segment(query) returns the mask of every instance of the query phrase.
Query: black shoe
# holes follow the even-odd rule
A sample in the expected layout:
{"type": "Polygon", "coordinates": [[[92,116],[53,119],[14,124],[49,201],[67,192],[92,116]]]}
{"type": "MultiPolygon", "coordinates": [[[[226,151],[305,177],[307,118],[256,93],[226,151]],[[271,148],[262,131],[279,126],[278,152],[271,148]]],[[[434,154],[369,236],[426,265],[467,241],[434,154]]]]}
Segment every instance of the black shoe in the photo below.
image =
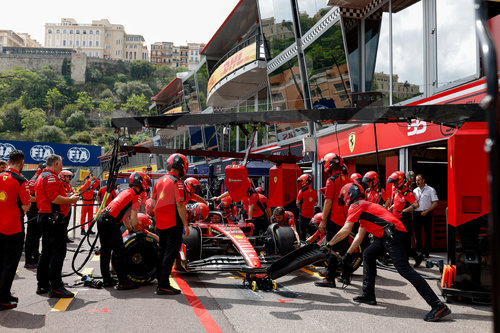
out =
{"type": "Polygon", "coordinates": [[[117,290],[126,290],[137,289],[138,287],[138,286],[134,284],[124,283],[120,283],[114,288],[117,290]]]}
{"type": "Polygon", "coordinates": [[[96,233],[94,231],[90,230],[88,230],[87,233],[89,235],[93,235],[96,233]]]}
{"type": "Polygon", "coordinates": [[[84,229],[81,229],[81,235],[84,236],[86,235],[86,233],[84,229]]]}
{"type": "Polygon", "coordinates": [[[16,303],[17,304],[19,300],[18,297],[12,296],[14,295],[9,295],[7,298],[8,301],[14,303],[16,303]]]}
{"type": "Polygon", "coordinates": [[[106,287],[113,287],[118,284],[118,281],[115,279],[109,278],[111,279],[104,279],[103,282],[103,286],[106,287]]]}
{"type": "Polygon", "coordinates": [[[163,288],[158,287],[156,290],[156,295],[176,295],[181,293],[182,292],[178,289],[172,287],[172,286],[169,286],[165,287],[161,287],[163,288]]]}
{"type": "Polygon", "coordinates": [[[315,280],[314,285],[318,287],[323,287],[336,288],[336,284],[335,281],[330,281],[326,279],[324,279],[320,281],[316,281],[315,280]]]}
{"type": "Polygon", "coordinates": [[[31,269],[36,269],[38,265],[37,263],[25,263],[24,268],[31,269]]]}
{"type": "Polygon", "coordinates": [[[71,292],[62,286],[57,288],[49,290],[49,297],[54,298],[72,298],[74,297],[74,293],[71,292]]]}
{"type": "Polygon", "coordinates": [[[424,317],[424,321],[434,322],[450,314],[451,314],[451,310],[444,304],[441,303],[439,306],[432,308],[430,312],[427,313],[424,317]]]}
{"type": "Polygon", "coordinates": [[[47,287],[41,287],[39,286],[36,291],[36,294],[40,295],[45,294],[49,292],[49,288],[47,287]]]}
{"type": "Polygon", "coordinates": [[[370,305],[377,305],[377,302],[374,296],[373,297],[364,295],[362,295],[360,296],[354,297],[353,299],[355,302],[362,303],[370,305]]]}
{"type": "Polygon", "coordinates": [[[413,267],[415,268],[419,267],[423,260],[424,260],[424,256],[422,255],[418,255],[415,259],[414,257],[415,263],[413,267]]]}
{"type": "Polygon", "coordinates": [[[17,303],[15,302],[4,301],[0,301],[0,311],[4,310],[13,309],[17,307],[17,303]]]}

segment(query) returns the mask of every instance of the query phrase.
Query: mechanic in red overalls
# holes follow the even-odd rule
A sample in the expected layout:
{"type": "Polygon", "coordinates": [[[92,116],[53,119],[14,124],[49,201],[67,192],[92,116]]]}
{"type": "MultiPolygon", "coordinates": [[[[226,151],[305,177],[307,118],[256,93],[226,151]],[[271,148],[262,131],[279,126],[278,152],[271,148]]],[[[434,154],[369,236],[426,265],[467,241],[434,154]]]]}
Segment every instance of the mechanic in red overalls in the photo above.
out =
{"type": "Polygon", "coordinates": [[[244,202],[244,208],[247,210],[249,219],[252,220],[255,227],[253,235],[258,235],[266,232],[269,224],[269,219],[272,215],[268,200],[264,195],[257,192],[252,193],[252,187],[250,187],[249,192],[249,197],[243,200],[244,202]],[[246,208],[245,207],[245,202],[247,203],[246,208]]]}
{"type": "Polygon", "coordinates": [[[186,207],[186,194],[184,185],[181,179],[186,173],[188,169],[188,162],[185,156],[181,154],[171,154],[167,161],[167,174],[158,180],[155,184],[153,191],[151,204],[155,211],[155,215],[156,227],[160,238],[156,269],[158,284],[156,291],[156,295],[172,295],[179,294],[181,291],[171,286],[169,279],[174,261],[182,245],[183,232],[185,237],[189,237],[189,231],[186,207]]]}
{"type": "Polygon", "coordinates": [[[367,233],[373,234],[375,240],[363,251],[363,294],[354,298],[354,302],[376,305],[375,289],[376,271],[376,261],[383,253],[388,252],[398,273],[412,284],[425,301],[431,306],[431,311],[424,316],[424,321],[436,321],[452,312],[444,303],[442,303],[426,281],[409,265],[404,246],[406,230],[402,222],[380,205],[364,200],[364,192],[362,186],[354,183],[345,185],[342,189],[339,200],[348,208],[348,215],[344,226],[328,243],[326,248],[330,248],[339,242],[347,238],[356,222],[360,223],[358,232],[349,249],[344,257],[344,261],[348,261],[348,257],[361,243],[367,233]]]}
{"type": "Polygon", "coordinates": [[[391,183],[394,184],[394,190],[392,198],[392,206],[388,208],[396,218],[400,219],[403,223],[407,232],[406,235],[406,250],[408,256],[414,258],[415,262],[414,267],[418,267],[425,257],[412,248],[412,215],[410,214],[415,209],[419,207],[419,205],[411,189],[407,186],[404,172],[400,171],[394,171],[388,178],[387,183],[391,183]]]}
{"type": "MultiPolygon", "coordinates": [[[[85,223],[93,219],[94,201],[94,191],[100,186],[100,181],[96,177],[90,174],[85,178],[85,182],[80,188],[79,193],[82,198],[81,221],[81,235],[86,235],[85,228],[85,223]]],[[[90,229],[89,234],[95,234],[90,229]]]]}
{"type": "Polygon", "coordinates": [[[284,207],[279,206],[274,209],[273,214],[273,222],[277,223],[280,226],[289,226],[293,230],[296,237],[297,242],[301,243],[300,242],[300,237],[297,231],[296,227],[295,218],[293,213],[289,211],[285,211],[284,207]]]}
{"type": "MultiPolygon", "coordinates": [[[[68,196],[70,196],[74,194],[73,188],[72,188],[71,184],[71,180],[73,176],[72,172],[68,170],[62,170],[59,175],[60,180],[62,181],[65,188],[66,194],[68,196]]],[[[68,228],[71,216],[72,211],[72,207],[70,206],[68,214],[65,217],[64,222],[66,226],[66,228],[68,228]]],[[[73,240],[69,239],[69,238],[66,233],[66,239],[67,243],[73,243],[73,240]]]]}
{"type": "Polygon", "coordinates": [[[312,236],[316,231],[316,230],[310,223],[311,218],[314,216],[314,208],[318,201],[318,197],[317,192],[313,189],[311,185],[313,181],[313,177],[308,174],[303,174],[297,179],[297,183],[300,188],[297,196],[296,203],[297,207],[300,209],[299,228],[300,239],[304,241],[307,237],[307,233],[312,236]]]}
{"type": "Polygon", "coordinates": [[[122,224],[130,231],[137,231],[138,219],[138,210],[142,203],[143,198],[142,194],[148,187],[145,172],[133,172],[129,178],[129,188],[119,193],[119,195],[102,211],[97,220],[97,225],[101,244],[100,255],[100,268],[104,286],[111,287],[117,284],[116,290],[124,290],[137,288],[138,287],[128,281],[124,269],[124,258],[123,254],[125,249],[120,228],[122,224]],[[116,260],[115,270],[117,274],[118,281],[112,278],[110,274],[109,267],[111,259],[111,253],[116,260]]]}
{"type": "Polygon", "coordinates": [[[362,185],[362,178],[363,178],[361,174],[357,173],[352,173],[350,176],[351,180],[354,182],[358,183],[358,184],[362,185]]]}
{"type": "MultiPolygon", "coordinates": [[[[99,206],[102,202],[104,198],[106,191],[106,187],[108,186],[104,186],[99,189],[99,190],[96,197],[97,197],[97,201],[99,204],[99,206]]],[[[105,204],[105,207],[111,203],[111,201],[117,197],[117,194],[115,189],[113,189],[109,195],[105,204]]]]}
{"type": "Polygon", "coordinates": [[[385,208],[389,207],[391,201],[389,197],[383,188],[380,188],[379,183],[379,179],[378,174],[374,171],[368,171],[363,177],[362,182],[365,184],[364,189],[366,186],[366,200],[375,203],[379,204],[385,207],[385,208]]]}
{"type": "Polygon", "coordinates": [[[37,268],[40,255],[39,250],[39,246],[41,235],[41,229],[38,223],[38,208],[36,204],[35,191],[35,182],[38,177],[46,166],[45,163],[40,163],[34,175],[29,182],[30,199],[31,203],[30,209],[26,212],[27,220],[27,227],[25,243],[25,263],[24,267],[29,269],[33,269],[37,268]]]}
{"type": "Polygon", "coordinates": [[[69,205],[77,202],[80,196],[76,195],[67,197],[64,185],[58,176],[62,169],[62,159],[59,155],[51,154],[46,158],[46,167],[37,179],[35,183],[35,191],[36,201],[39,211],[38,218],[38,222],[41,227],[42,237],[42,250],[37,270],[37,277],[38,285],[36,294],[44,294],[48,292],[50,297],[67,298],[74,297],[74,294],[66,289],[63,284],[62,277],[62,270],[67,248],[66,242],[67,234],[67,230],[64,220],[69,211],[69,205]]]}
{"type": "Polygon", "coordinates": [[[18,298],[11,295],[11,288],[22,253],[24,240],[24,213],[30,208],[30,198],[28,182],[20,173],[24,165],[24,153],[20,150],[14,150],[9,153],[8,169],[0,174],[0,210],[2,214],[0,221],[0,310],[11,309],[17,307],[18,298]]]}
{"type": "MultiPolygon", "coordinates": [[[[353,181],[345,175],[344,169],[344,162],[341,156],[333,153],[327,153],[321,161],[324,171],[329,178],[326,183],[325,200],[323,210],[322,220],[317,229],[322,233],[326,233],[327,240],[331,240],[334,235],[338,232],[344,224],[347,213],[347,207],[338,204],[338,199],[341,188],[346,184],[353,181]]],[[[335,280],[338,261],[336,256],[330,254],[328,258],[328,265],[326,277],[321,281],[316,281],[315,286],[336,288],[335,280]]],[[[345,253],[349,245],[348,239],[345,239],[335,245],[335,251],[341,253],[345,253]]]]}
{"type": "Polygon", "coordinates": [[[199,195],[201,192],[201,185],[197,179],[193,177],[189,177],[184,181],[184,185],[186,190],[187,203],[192,202],[200,202],[206,204],[204,205],[208,205],[208,203],[199,195]]]}

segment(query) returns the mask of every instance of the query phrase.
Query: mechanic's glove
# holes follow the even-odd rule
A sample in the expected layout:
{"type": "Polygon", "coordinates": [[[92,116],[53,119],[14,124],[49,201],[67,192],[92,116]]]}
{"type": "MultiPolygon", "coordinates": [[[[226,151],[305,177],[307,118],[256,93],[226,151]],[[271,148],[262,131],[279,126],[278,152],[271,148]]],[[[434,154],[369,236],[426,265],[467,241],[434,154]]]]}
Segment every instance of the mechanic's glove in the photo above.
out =
{"type": "Polygon", "coordinates": [[[344,264],[351,265],[352,265],[352,260],[354,257],[353,253],[347,253],[342,257],[342,261],[344,264]]]}
{"type": "Polygon", "coordinates": [[[320,251],[324,253],[325,254],[329,254],[331,252],[332,248],[328,243],[327,244],[320,247],[320,251]]]}

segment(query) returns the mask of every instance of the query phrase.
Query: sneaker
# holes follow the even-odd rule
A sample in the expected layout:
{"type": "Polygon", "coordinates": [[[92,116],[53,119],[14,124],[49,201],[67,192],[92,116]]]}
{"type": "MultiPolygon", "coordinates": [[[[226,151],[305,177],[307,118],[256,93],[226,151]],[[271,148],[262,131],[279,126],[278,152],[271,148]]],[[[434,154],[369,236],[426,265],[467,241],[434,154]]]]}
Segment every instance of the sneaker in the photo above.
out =
{"type": "Polygon", "coordinates": [[[355,302],[362,303],[370,305],[377,305],[377,302],[375,297],[373,295],[373,297],[365,295],[361,295],[361,296],[354,297],[353,299],[355,302]]]}
{"type": "Polygon", "coordinates": [[[57,288],[49,290],[49,297],[54,298],[73,298],[74,296],[74,294],[62,286],[57,288]]]}
{"type": "Polygon", "coordinates": [[[36,269],[38,265],[37,263],[25,263],[24,268],[31,269],[36,269]]]}
{"type": "Polygon", "coordinates": [[[335,281],[330,281],[326,279],[324,279],[320,281],[316,281],[315,280],[314,285],[318,287],[323,287],[336,288],[336,284],[335,281]]]}
{"type": "Polygon", "coordinates": [[[81,235],[84,236],[86,235],[86,233],[84,229],[81,229],[81,235]]]}
{"type": "Polygon", "coordinates": [[[106,287],[115,287],[113,286],[117,285],[118,281],[115,279],[109,278],[111,279],[104,279],[103,282],[103,286],[106,287]]]}
{"type": "Polygon", "coordinates": [[[49,288],[47,287],[41,287],[39,285],[36,291],[36,294],[40,295],[45,294],[49,292],[49,288]]]}
{"type": "Polygon", "coordinates": [[[7,298],[8,301],[14,303],[16,303],[17,304],[19,300],[18,297],[12,296],[14,295],[9,295],[7,298]]]}
{"type": "Polygon", "coordinates": [[[124,283],[120,283],[114,288],[117,290],[126,290],[137,289],[138,287],[138,286],[134,284],[124,283]]]}
{"type": "Polygon", "coordinates": [[[422,254],[418,255],[415,259],[415,263],[413,267],[415,268],[419,267],[422,262],[424,259],[424,255],[420,255],[422,254]]]}
{"type": "Polygon", "coordinates": [[[452,313],[451,312],[451,311],[445,304],[441,303],[440,305],[435,307],[431,309],[431,311],[427,313],[424,317],[424,321],[433,322],[437,321],[442,318],[452,313]]]}
{"type": "Polygon", "coordinates": [[[159,286],[156,290],[156,295],[176,295],[181,293],[181,291],[171,286],[160,288],[159,286]]]}
{"type": "Polygon", "coordinates": [[[13,302],[5,301],[0,301],[0,311],[3,310],[13,309],[17,307],[17,303],[13,302]]]}

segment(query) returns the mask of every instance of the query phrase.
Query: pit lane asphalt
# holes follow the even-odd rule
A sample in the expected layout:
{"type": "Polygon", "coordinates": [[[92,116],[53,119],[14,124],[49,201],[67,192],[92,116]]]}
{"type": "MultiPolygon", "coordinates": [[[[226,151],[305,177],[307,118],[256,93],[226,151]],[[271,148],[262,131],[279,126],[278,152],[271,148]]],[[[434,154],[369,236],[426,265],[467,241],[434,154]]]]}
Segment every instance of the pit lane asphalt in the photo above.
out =
{"type": "MultiPolygon", "coordinates": [[[[69,288],[78,293],[64,311],[53,311],[58,300],[35,294],[36,286],[35,271],[24,268],[24,256],[20,262],[12,290],[20,300],[17,309],[0,312],[0,332],[21,331],[29,330],[45,332],[122,332],[126,331],[139,332],[158,330],[166,332],[200,332],[207,331],[238,332],[383,332],[493,332],[492,313],[489,306],[470,303],[454,302],[449,305],[453,313],[440,322],[428,323],[421,320],[429,308],[410,284],[396,273],[379,269],[376,288],[378,305],[374,306],[354,303],[351,298],[360,294],[362,268],[355,272],[352,284],[344,289],[317,288],[312,283],[320,278],[309,273],[320,273],[320,268],[310,267],[278,279],[279,287],[277,291],[252,291],[243,286],[241,274],[223,273],[183,273],[176,277],[176,281],[185,281],[194,295],[155,296],[156,282],[135,290],[117,291],[112,288],[98,289],[83,287],[69,288]]],[[[70,272],[73,252],[68,252],[63,272],[70,272]]],[[[95,276],[100,274],[98,261],[89,261],[85,267],[94,269],[95,276]]],[[[418,272],[440,276],[436,267],[431,269],[419,268],[418,272]]],[[[78,278],[74,275],[63,279],[68,283],[74,283],[78,278]]],[[[437,280],[427,280],[438,294],[437,280]]],[[[69,244],[69,249],[76,249],[76,244],[69,244]]]]}

